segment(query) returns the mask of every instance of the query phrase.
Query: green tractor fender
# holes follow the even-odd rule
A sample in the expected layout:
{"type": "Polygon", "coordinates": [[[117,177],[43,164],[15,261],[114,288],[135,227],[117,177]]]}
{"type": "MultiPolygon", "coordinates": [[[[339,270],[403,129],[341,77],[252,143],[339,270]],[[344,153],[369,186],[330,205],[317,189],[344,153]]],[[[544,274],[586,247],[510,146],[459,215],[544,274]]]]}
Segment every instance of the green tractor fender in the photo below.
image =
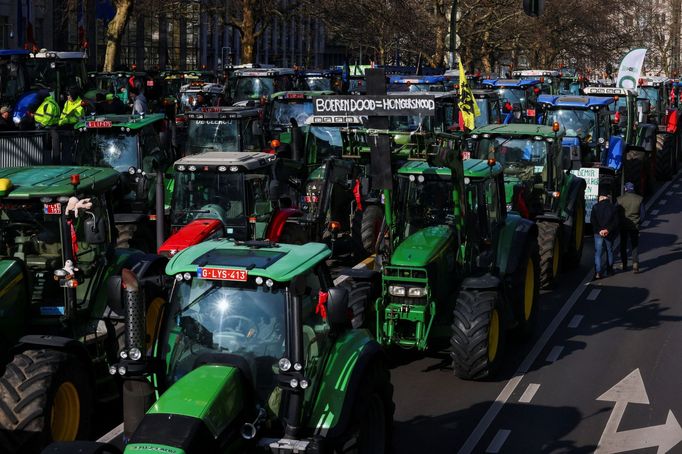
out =
{"type": "Polygon", "coordinates": [[[355,397],[358,393],[360,384],[366,371],[375,359],[384,355],[382,348],[371,336],[367,330],[350,330],[338,338],[329,355],[324,371],[321,375],[321,379],[307,426],[317,435],[332,438],[342,435],[350,423],[355,397]]]}
{"type": "Polygon", "coordinates": [[[497,245],[496,266],[499,269],[502,276],[507,276],[511,275],[516,271],[529,248],[537,242],[537,238],[538,232],[536,224],[532,221],[523,218],[517,214],[509,213],[506,217],[506,221],[499,234],[497,245]]]}

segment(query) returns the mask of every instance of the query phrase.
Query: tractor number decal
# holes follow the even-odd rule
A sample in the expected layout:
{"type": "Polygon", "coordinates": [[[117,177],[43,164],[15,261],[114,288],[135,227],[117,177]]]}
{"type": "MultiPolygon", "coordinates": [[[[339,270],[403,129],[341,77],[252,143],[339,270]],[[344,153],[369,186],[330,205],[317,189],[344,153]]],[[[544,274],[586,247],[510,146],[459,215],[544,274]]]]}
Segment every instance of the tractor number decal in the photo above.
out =
{"type": "Polygon", "coordinates": [[[246,282],[249,273],[245,270],[216,268],[199,267],[197,270],[197,277],[203,279],[218,280],[237,281],[246,282]]]}

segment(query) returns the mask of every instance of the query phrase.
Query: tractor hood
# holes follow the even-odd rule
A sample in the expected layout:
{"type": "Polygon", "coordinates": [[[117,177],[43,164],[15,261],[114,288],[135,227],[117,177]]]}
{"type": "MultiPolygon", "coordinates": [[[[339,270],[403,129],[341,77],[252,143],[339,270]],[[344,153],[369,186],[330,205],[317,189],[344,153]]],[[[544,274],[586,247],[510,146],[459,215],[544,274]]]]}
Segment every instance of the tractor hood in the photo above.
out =
{"type": "Polygon", "coordinates": [[[158,255],[163,255],[171,257],[181,250],[199,243],[220,234],[222,237],[223,223],[217,219],[196,219],[181,228],[167,239],[161,246],[158,251],[158,255]]]}
{"type": "Polygon", "coordinates": [[[190,372],[170,387],[149,410],[126,446],[125,453],[131,454],[167,452],[174,453],[192,452],[198,446],[207,447],[205,438],[210,437],[214,439],[223,438],[227,431],[235,430],[233,426],[246,406],[245,397],[248,393],[245,381],[242,374],[236,367],[221,365],[204,365],[190,372]]]}
{"type": "Polygon", "coordinates": [[[447,226],[436,226],[425,228],[407,237],[395,250],[391,258],[391,265],[402,266],[423,267],[427,265],[445,249],[454,237],[454,230],[447,226]]]}

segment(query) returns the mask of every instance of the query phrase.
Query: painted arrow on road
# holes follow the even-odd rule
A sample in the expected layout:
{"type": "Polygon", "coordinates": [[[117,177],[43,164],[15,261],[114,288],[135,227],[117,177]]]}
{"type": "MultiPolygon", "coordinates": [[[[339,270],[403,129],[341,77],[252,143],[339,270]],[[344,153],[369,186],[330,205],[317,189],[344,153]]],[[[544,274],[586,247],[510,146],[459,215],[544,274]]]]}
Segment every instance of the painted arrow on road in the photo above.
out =
{"type": "Polygon", "coordinates": [[[616,402],[594,454],[606,454],[623,452],[653,447],[657,447],[657,453],[662,454],[667,452],[682,441],[682,428],[672,412],[669,411],[665,424],[618,432],[618,427],[622,419],[628,403],[639,404],[650,404],[639,369],[636,369],[617,384],[596,399],[600,401],[616,402]]]}

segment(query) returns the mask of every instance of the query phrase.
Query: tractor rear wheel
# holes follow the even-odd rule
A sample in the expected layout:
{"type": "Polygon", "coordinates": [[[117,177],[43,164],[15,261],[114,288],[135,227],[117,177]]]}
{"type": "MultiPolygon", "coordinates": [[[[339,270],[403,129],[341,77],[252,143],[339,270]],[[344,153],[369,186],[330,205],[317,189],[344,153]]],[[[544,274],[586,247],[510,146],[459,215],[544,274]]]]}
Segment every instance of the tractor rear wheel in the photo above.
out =
{"type": "Polygon", "coordinates": [[[393,402],[393,386],[390,381],[390,373],[383,360],[377,360],[368,366],[359,385],[353,404],[349,430],[339,440],[334,443],[337,447],[334,452],[346,453],[369,454],[391,452],[390,447],[395,406],[393,402]]]}
{"type": "Polygon", "coordinates": [[[89,437],[91,419],[90,414],[93,404],[91,384],[86,373],[88,367],[71,355],[56,350],[42,349],[30,350],[17,354],[7,366],[5,373],[0,379],[0,427],[7,436],[0,441],[3,445],[0,450],[4,453],[27,452],[38,452],[42,446],[52,441],[70,441],[89,437]]]}
{"type": "Polygon", "coordinates": [[[550,288],[555,282],[558,277],[560,269],[561,257],[560,224],[552,222],[538,222],[538,243],[540,258],[540,284],[543,289],[550,288]]]}
{"type": "Polygon", "coordinates": [[[505,330],[499,292],[495,290],[482,291],[476,290],[461,290],[455,306],[451,340],[451,354],[455,376],[464,379],[482,379],[493,375],[498,368],[504,347],[505,330]]]}
{"type": "Polygon", "coordinates": [[[577,196],[577,198],[571,226],[570,232],[564,232],[568,234],[568,249],[565,255],[565,262],[566,267],[571,269],[579,266],[581,261],[584,243],[585,225],[585,204],[584,193],[581,191],[577,196]]]}
{"type": "Polygon", "coordinates": [[[373,319],[370,315],[372,300],[372,285],[368,282],[355,282],[350,278],[343,281],[340,286],[348,289],[349,295],[349,301],[348,308],[353,312],[352,325],[353,329],[364,328],[371,328],[370,324],[373,319]]]}
{"type": "Polygon", "coordinates": [[[363,210],[361,224],[361,240],[364,251],[368,254],[374,254],[376,251],[376,244],[382,225],[384,213],[380,206],[374,205],[369,205],[363,210]]]}
{"type": "Polygon", "coordinates": [[[667,181],[671,179],[673,174],[673,168],[672,163],[674,147],[674,135],[665,133],[663,134],[657,134],[656,159],[656,179],[659,181],[667,181]]]}

